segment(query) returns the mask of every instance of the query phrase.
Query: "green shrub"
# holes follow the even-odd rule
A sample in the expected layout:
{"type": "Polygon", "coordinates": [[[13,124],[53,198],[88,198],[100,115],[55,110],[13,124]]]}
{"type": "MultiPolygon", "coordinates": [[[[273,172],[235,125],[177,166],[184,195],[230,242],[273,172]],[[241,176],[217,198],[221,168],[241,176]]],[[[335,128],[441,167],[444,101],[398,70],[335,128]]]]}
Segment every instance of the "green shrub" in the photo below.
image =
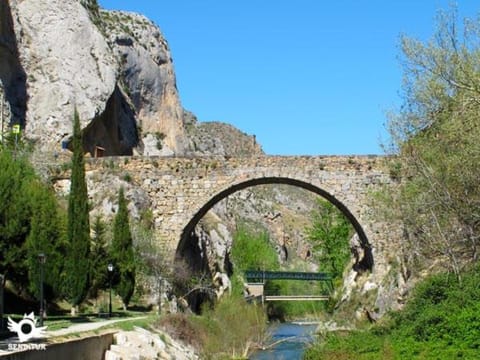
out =
{"type": "Polygon", "coordinates": [[[240,296],[226,296],[213,308],[204,309],[202,316],[187,316],[183,314],[173,314],[161,319],[157,325],[167,331],[171,336],[181,340],[193,346],[202,353],[202,359],[231,359],[237,357],[244,357],[248,355],[254,345],[263,343],[266,335],[266,317],[261,307],[247,304],[240,296]]]}
{"type": "Polygon", "coordinates": [[[232,260],[236,269],[241,271],[252,270],[275,270],[279,268],[279,262],[277,253],[269,240],[268,234],[264,232],[256,234],[248,231],[245,225],[240,225],[234,236],[231,253],[232,253],[232,260]]]}
{"type": "Polygon", "coordinates": [[[200,350],[204,341],[205,343],[205,332],[201,331],[192,319],[186,315],[181,313],[176,314],[170,314],[167,316],[163,317],[156,322],[155,327],[161,328],[167,332],[171,337],[179,340],[192,346],[198,350],[200,350]]]}
{"type": "Polygon", "coordinates": [[[207,334],[203,346],[203,358],[208,359],[228,359],[247,356],[251,350],[253,345],[261,344],[265,340],[267,324],[267,320],[263,309],[259,306],[247,304],[242,297],[229,296],[222,299],[213,309],[209,309],[204,312],[204,316],[197,318],[198,322],[197,325],[207,334]]]}
{"type": "Polygon", "coordinates": [[[392,314],[369,331],[355,331],[343,336],[338,334],[329,334],[320,342],[307,351],[305,358],[310,359],[324,358],[331,359],[450,359],[458,358],[465,359],[477,359],[480,352],[480,265],[473,268],[461,274],[461,283],[450,273],[433,275],[417,285],[412,294],[411,298],[402,311],[392,314]]]}
{"type": "Polygon", "coordinates": [[[123,180],[126,182],[131,183],[133,180],[131,174],[127,172],[125,172],[122,177],[122,181],[123,180]]]}

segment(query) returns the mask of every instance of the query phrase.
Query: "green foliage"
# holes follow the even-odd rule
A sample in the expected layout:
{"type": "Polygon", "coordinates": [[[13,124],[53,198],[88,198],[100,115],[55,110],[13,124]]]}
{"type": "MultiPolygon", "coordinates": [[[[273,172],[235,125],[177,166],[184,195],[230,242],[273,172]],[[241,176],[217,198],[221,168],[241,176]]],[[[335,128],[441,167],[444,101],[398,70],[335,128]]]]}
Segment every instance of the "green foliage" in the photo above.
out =
{"type": "Polygon", "coordinates": [[[457,278],[447,273],[432,276],[416,286],[411,298],[402,311],[393,314],[381,324],[377,325],[368,331],[358,331],[347,334],[331,334],[307,351],[306,359],[328,358],[351,359],[449,359],[457,358],[468,359],[477,359],[480,348],[480,267],[477,266],[462,274],[462,282],[458,282],[457,278]]]}
{"type": "Polygon", "coordinates": [[[439,13],[436,32],[431,40],[425,43],[406,37],[402,38],[404,77],[404,104],[398,113],[390,117],[389,124],[393,151],[398,154],[401,163],[395,176],[402,180],[399,195],[391,198],[389,204],[395,211],[395,219],[403,222],[409,242],[405,244],[409,253],[417,254],[421,260],[432,258],[446,258],[448,268],[458,274],[465,260],[476,261],[478,254],[480,194],[478,164],[480,160],[480,123],[477,118],[480,108],[480,23],[466,19],[463,25],[465,31],[459,31],[456,10],[439,13]]]}
{"type": "Polygon", "coordinates": [[[255,347],[263,343],[266,338],[266,319],[263,309],[259,306],[247,304],[241,296],[228,296],[221,299],[214,308],[204,310],[202,316],[193,316],[187,317],[180,314],[173,314],[163,318],[159,321],[159,326],[166,330],[170,335],[194,346],[201,352],[201,359],[225,359],[246,358],[255,347]]]}
{"type": "Polygon", "coordinates": [[[57,202],[53,191],[37,180],[30,184],[29,194],[31,205],[30,231],[25,243],[26,253],[26,261],[28,270],[29,290],[39,299],[40,267],[39,254],[45,254],[44,275],[44,294],[47,300],[57,297],[61,294],[61,285],[59,281],[60,275],[63,267],[64,243],[63,237],[65,233],[61,216],[57,202]]]}
{"type": "MultiPolygon", "coordinates": [[[[234,266],[234,272],[231,277],[233,294],[240,296],[243,294],[244,284],[243,272],[247,270],[263,270],[274,271],[280,269],[280,265],[278,255],[270,242],[266,232],[254,233],[248,229],[246,224],[242,224],[237,230],[234,236],[231,255],[234,266]]],[[[267,280],[265,286],[265,293],[269,295],[316,294],[327,293],[323,283],[317,282],[310,283],[305,281],[289,281],[281,280],[277,281],[267,280]]],[[[280,318],[278,319],[302,317],[306,314],[317,314],[323,310],[324,304],[308,302],[277,302],[268,304],[267,312],[271,318],[280,318]]]]}
{"type": "MultiPolygon", "coordinates": [[[[172,280],[175,276],[174,272],[168,260],[167,250],[165,247],[165,242],[161,241],[155,236],[155,232],[153,228],[153,216],[151,210],[147,210],[141,216],[140,220],[135,223],[132,228],[132,232],[135,255],[135,282],[136,284],[135,293],[138,297],[145,293],[158,295],[163,291],[164,279],[168,279],[170,284],[174,285],[174,281],[172,280]],[[155,283],[150,282],[152,278],[155,279],[155,283]]],[[[159,295],[158,299],[159,312],[162,312],[163,303],[159,295]]]]}
{"type": "Polygon", "coordinates": [[[11,153],[5,149],[0,152],[0,265],[0,273],[4,274],[9,279],[20,285],[25,284],[26,274],[26,269],[24,265],[25,253],[24,244],[30,230],[30,200],[28,194],[29,183],[35,179],[33,169],[29,166],[24,158],[17,157],[16,162],[13,158],[11,153]]]}
{"type": "Polygon", "coordinates": [[[127,172],[125,172],[122,177],[122,181],[123,180],[126,182],[131,183],[133,179],[132,178],[131,174],[127,172]]]}
{"type": "MultiPolygon", "coordinates": [[[[326,303],[322,301],[277,301],[266,304],[268,305],[267,311],[272,318],[278,317],[281,319],[301,319],[314,317],[318,318],[319,314],[324,313],[326,303]]],[[[315,295],[328,294],[329,290],[324,282],[315,281],[291,280],[268,280],[265,285],[265,295],[315,295]]]]}
{"type": "MultiPolygon", "coordinates": [[[[480,352],[480,266],[462,274],[463,279],[460,284],[455,277],[448,274],[434,275],[422,283],[416,288],[412,299],[401,313],[395,314],[394,318],[396,327],[393,336],[398,341],[409,338],[412,343],[428,344],[432,352],[446,351],[451,354],[474,354],[480,352]]],[[[403,346],[398,349],[408,356],[408,349],[403,346]]]]}
{"type": "Polygon", "coordinates": [[[232,261],[236,269],[241,271],[252,270],[275,270],[279,268],[279,262],[277,253],[271,244],[267,233],[263,232],[258,234],[253,234],[247,230],[246,225],[240,225],[235,233],[231,251],[232,261]]]}
{"type": "Polygon", "coordinates": [[[47,258],[45,266],[45,295],[48,300],[60,295],[59,279],[63,264],[64,238],[65,231],[63,217],[52,190],[40,181],[24,157],[19,155],[15,157],[6,149],[0,151],[0,166],[2,170],[0,174],[0,272],[15,284],[16,290],[21,292],[25,290],[38,297],[40,278],[38,255],[43,252],[47,258]]]}
{"type": "Polygon", "coordinates": [[[162,143],[166,136],[164,133],[156,132],[155,134],[156,142],[156,146],[158,150],[161,150],[163,147],[163,143],[162,143]]]}
{"type": "Polygon", "coordinates": [[[318,199],[318,210],[312,213],[312,226],[307,229],[307,234],[310,241],[313,245],[314,255],[319,265],[320,272],[326,272],[331,274],[333,279],[338,281],[342,279],[344,269],[350,258],[351,254],[349,246],[349,240],[353,233],[353,227],[345,216],[331,203],[321,199],[318,199]]]}
{"type": "Polygon", "coordinates": [[[115,268],[115,282],[114,287],[122,300],[126,309],[134,291],[135,281],[135,273],[136,269],[134,255],[132,236],[130,229],[128,210],[123,188],[121,188],[118,197],[118,210],[114,220],[112,246],[112,256],[115,268]]]}
{"type": "Polygon", "coordinates": [[[71,185],[68,206],[67,239],[67,249],[65,262],[64,285],[66,294],[72,306],[77,306],[85,299],[89,286],[90,264],[90,235],[89,212],[87,186],[85,181],[84,154],[82,143],[82,135],[78,113],[75,109],[72,144],[73,150],[72,162],[71,185]]]}
{"type": "Polygon", "coordinates": [[[90,273],[91,285],[89,291],[89,296],[93,297],[97,297],[99,290],[104,289],[108,286],[108,271],[107,267],[111,260],[110,259],[107,245],[106,236],[107,228],[105,223],[100,216],[96,216],[92,229],[93,235],[91,245],[91,275],[90,273]]]}
{"type": "Polygon", "coordinates": [[[243,296],[245,278],[244,280],[243,273],[248,270],[264,270],[273,271],[279,269],[279,265],[278,255],[269,240],[268,232],[264,231],[260,233],[254,233],[248,229],[246,224],[241,224],[237,229],[234,235],[231,252],[231,259],[234,266],[234,272],[231,277],[232,287],[232,293],[237,296],[243,296]]]}

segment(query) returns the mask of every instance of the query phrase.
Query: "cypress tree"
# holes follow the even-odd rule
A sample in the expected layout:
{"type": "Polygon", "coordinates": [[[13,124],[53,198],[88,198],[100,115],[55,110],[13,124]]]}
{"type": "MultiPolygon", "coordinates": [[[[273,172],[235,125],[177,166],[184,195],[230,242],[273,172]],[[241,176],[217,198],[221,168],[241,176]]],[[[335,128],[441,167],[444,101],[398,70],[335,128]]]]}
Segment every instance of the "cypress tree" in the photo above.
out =
{"type": "Polygon", "coordinates": [[[90,242],[89,211],[87,185],[85,180],[84,157],[82,142],[82,136],[79,117],[77,110],[75,108],[72,144],[73,152],[72,161],[71,184],[68,207],[67,238],[67,250],[65,268],[65,289],[67,297],[72,307],[72,314],[75,314],[75,309],[86,297],[89,285],[90,263],[89,264],[90,242]]]}
{"type": "Polygon", "coordinates": [[[108,277],[107,268],[110,261],[108,254],[106,236],[107,228],[105,223],[100,216],[97,216],[92,226],[93,236],[91,246],[91,286],[89,292],[89,297],[97,297],[99,289],[105,289],[108,285],[108,277]]]}
{"type": "Polygon", "coordinates": [[[31,182],[35,180],[34,171],[28,164],[24,157],[18,157],[15,161],[9,149],[1,149],[0,154],[0,262],[0,274],[3,281],[0,286],[4,285],[7,278],[20,290],[28,285],[27,276],[27,269],[25,265],[25,242],[30,230],[30,225],[31,213],[30,208],[31,200],[29,194],[29,186],[31,182]]]}
{"type": "Polygon", "coordinates": [[[58,205],[53,191],[39,181],[34,181],[29,186],[30,188],[29,195],[31,203],[31,216],[30,220],[31,228],[25,244],[26,248],[26,261],[28,269],[29,288],[30,292],[38,298],[39,294],[40,268],[39,254],[45,254],[46,260],[43,266],[45,275],[44,279],[45,299],[50,300],[60,294],[60,288],[58,280],[63,265],[62,240],[64,234],[58,205]]]}
{"type": "Polygon", "coordinates": [[[122,298],[124,310],[125,310],[134,292],[135,278],[135,267],[133,245],[132,237],[129,224],[128,210],[123,188],[120,188],[118,199],[118,210],[114,220],[112,247],[112,255],[115,266],[115,283],[114,285],[117,293],[122,298]]]}

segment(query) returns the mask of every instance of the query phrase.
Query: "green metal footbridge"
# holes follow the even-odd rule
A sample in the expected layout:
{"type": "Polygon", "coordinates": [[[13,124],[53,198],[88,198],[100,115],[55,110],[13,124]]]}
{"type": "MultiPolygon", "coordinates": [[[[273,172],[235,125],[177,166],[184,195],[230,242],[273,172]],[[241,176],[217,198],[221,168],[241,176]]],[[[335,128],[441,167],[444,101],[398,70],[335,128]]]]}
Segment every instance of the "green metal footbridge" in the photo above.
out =
{"type": "Polygon", "coordinates": [[[330,296],[329,294],[310,295],[265,295],[265,289],[264,289],[266,280],[288,280],[323,281],[327,283],[329,291],[329,293],[333,290],[332,279],[331,275],[326,273],[312,272],[299,272],[277,271],[268,271],[250,270],[245,272],[245,276],[247,280],[247,287],[248,297],[256,298],[261,297],[262,302],[267,301],[324,301],[329,300],[330,296]]]}

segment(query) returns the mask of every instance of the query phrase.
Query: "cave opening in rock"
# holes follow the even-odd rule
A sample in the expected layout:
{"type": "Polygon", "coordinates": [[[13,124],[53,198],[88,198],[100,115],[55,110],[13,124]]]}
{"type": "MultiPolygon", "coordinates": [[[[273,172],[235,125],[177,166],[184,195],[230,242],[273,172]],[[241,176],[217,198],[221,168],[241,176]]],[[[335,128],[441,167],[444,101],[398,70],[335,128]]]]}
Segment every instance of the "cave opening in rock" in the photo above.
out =
{"type": "MultiPolygon", "coordinates": [[[[96,115],[92,121],[82,130],[83,136],[83,146],[85,153],[89,153],[91,157],[116,156],[131,156],[135,147],[139,146],[140,140],[135,113],[125,95],[120,89],[117,84],[114,90],[107,102],[104,111],[96,115]]],[[[70,138],[67,142],[67,147],[71,149],[70,138]]]]}

